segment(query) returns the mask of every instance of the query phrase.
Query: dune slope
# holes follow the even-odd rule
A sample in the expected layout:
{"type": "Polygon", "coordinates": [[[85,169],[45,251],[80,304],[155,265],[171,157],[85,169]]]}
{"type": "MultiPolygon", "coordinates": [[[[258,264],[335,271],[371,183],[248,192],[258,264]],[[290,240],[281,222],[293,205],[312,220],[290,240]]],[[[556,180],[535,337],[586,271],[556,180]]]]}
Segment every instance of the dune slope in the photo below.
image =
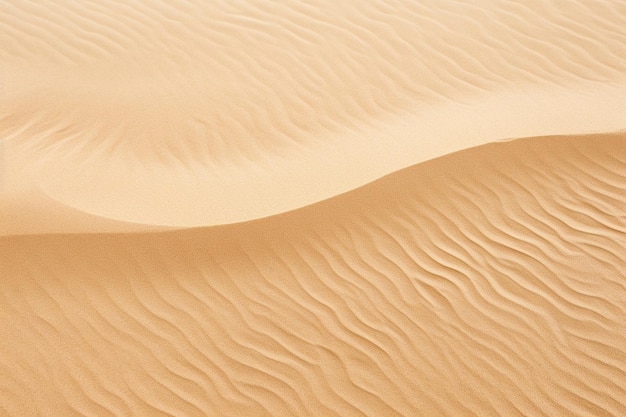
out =
{"type": "Polygon", "coordinates": [[[0,415],[129,416],[305,416],[523,416],[626,416],[626,357],[626,259],[626,137],[625,133],[572,137],[540,137],[479,146],[414,166],[347,193],[289,213],[239,224],[156,233],[11,236],[0,239],[0,415]]]}
{"type": "Polygon", "coordinates": [[[187,227],[240,222],[287,211],[343,193],[407,166],[468,147],[505,138],[612,131],[626,127],[626,2],[619,0],[486,0],[482,2],[415,0],[337,1],[333,0],[217,1],[192,0],[172,1],[58,0],[54,4],[14,1],[2,4],[2,105],[0,109],[0,144],[3,148],[0,211],[24,207],[33,215],[18,226],[0,217],[0,234],[36,233],[49,211],[43,200],[50,199],[67,208],[65,218],[83,213],[120,221],[108,231],[118,231],[122,222],[187,227]]]}

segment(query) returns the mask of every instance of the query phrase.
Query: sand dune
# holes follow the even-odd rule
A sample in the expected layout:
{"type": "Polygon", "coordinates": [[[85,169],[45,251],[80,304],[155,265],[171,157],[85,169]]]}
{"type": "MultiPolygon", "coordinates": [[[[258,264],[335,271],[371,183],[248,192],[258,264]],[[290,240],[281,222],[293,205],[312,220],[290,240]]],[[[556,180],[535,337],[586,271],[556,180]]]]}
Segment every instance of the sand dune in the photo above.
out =
{"type": "MultiPolygon", "coordinates": [[[[29,205],[50,223],[41,199],[51,199],[69,208],[65,216],[83,212],[124,222],[173,226],[204,226],[243,221],[291,210],[350,190],[399,169],[464,148],[506,138],[619,130],[626,126],[626,6],[623,1],[486,1],[482,4],[459,1],[337,1],[135,2],[102,1],[58,1],[53,5],[22,2],[4,3],[2,63],[4,76],[0,128],[4,148],[3,189],[0,208],[29,205]]],[[[23,233],[36,233],[41,220],[20,226],[23,233]]],[[[0,219],[0,233],[15,233],[15,225],[0,219]]]]}
{"type": "Polygon", "coordinates": [[[626,272],[626,204],[626,136],[622,134],[575,137],[542,137],[486,145],[456,153],[394,173],[359,189],[289,213],[235,225],[157,233],[13,236],[0,239],[0,267],[3,272],[0,308],[0,357],[5,358],[0,369],[0,410],[11,416],[39,415],[300,416],[534,415],[615,416],[625,415],[626,272]]]}
{"type": "Polygon", "coordinates": [[[626,2],[619,0],[449,0],[166,1],[62,0],[53,2],[3,1],[0,45],[0,416],[615,416],[626,416],[626,48],[626,2]]]}

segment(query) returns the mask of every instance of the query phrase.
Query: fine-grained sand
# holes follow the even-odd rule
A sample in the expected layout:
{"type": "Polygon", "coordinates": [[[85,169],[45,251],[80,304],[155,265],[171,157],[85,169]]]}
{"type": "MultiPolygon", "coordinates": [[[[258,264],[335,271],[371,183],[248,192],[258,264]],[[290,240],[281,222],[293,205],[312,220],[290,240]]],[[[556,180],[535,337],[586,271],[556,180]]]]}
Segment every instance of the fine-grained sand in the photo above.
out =
{"type": "Polygon", "coordinates": [[[467,1],[403,0],[167,1],[63,0],[52,2],[3,2],[0,45],[0,417],[63,416],[626,416],[626,8],[622,0],[499,0],[467,1]]]}
{"type": "MultiPolygon", "coordinates": [[[[81,212],[129,223],[182,227],[214,225],[243,221],[291,210],[355,188],[394,171],[460,149],[506,138],[613,131],[626,128],[626,4],[621,0],[596,1],[494,0],[468,1],[409,0],[139,1],[132,2],[107,0],[74,1],[60,0],[53,4],[12,1],[3,3],[3,78],[0,134],[4,145],[2,210],[27,206],[30,218],[21,222],[0,219],[0,234],[37,233],[46,222],[46,233],[70,230],[72,221],[57,227],[57,221],[81,212]],[[48,203],[67,207],[64,216],[48,216],[48,203]]],[[[73,231],[95,230],[77,225],[73,231]]]]}
{"type": "Polygon", "coordinates": [[[625,134],[584,137],[543,137],[489,145],[456,153],[400,171],[362,188],[303,209],[242,224],[163,233],[50,235],[5,237],[0,240],[0,265],[4,274],[0,299],[0,376],[0,403],[8,415],[34,415],[45,409],[48,415],[383,416],[624,415],[626,320],[625,258],[626,242],[626,138],[625,134]]]}

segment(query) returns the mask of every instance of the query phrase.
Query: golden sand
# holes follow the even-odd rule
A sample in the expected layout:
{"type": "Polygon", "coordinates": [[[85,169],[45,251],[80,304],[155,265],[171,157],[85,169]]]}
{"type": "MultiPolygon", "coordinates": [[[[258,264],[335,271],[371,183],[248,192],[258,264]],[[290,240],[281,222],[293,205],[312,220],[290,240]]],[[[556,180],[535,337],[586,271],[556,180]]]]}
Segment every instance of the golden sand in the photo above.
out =
{"type": "Polygon", "coordinates": [[[95,0],[31,3],[16,1],[2,4],[0,136],[0,416],[626,416],[626,18],[626,3],[618,0],[536,1],[227,1],[135,2],[95,0]]]}

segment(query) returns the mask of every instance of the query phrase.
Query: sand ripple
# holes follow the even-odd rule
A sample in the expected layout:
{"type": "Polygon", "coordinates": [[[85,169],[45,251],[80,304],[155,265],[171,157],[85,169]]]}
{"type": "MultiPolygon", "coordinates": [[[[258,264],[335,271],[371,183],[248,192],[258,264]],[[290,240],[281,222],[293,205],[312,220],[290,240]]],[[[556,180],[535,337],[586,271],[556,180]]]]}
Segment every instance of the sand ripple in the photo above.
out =
{"type": "Polygon", "coordinates": [[[0,415],[301,416],[503,416],[626,416],[626,355],[626,260],[626,138],[623,134],[576,137],[544,137],[487,145],[453,154],[392,174],[362,188],[303,209],[243,224],[160,233],[13,236],[0,238],[0,415]]]}
{"type": "MultiPolygon", "coordinates": [[[[17,1],[3,3],[3,105],[0,109],[0,139],[4,144],[5,173],[0,208],[24,207],[37,211],[47,199],[89,214],[125,222],[177,226],[205,226],[249,220],[297,208],[355,188],[401,168],[463,148],[505,138],[618,130],[626,124],[626,3],[621,0],[586,1],[498,0],[479,5],[466,1],[297,1],[229,1],[131,2],[106,0],[73,2],[64,0],[53,4],[17,1]],[[31,205],[32,195],[40,197],[31,205]]],[[[40,224],[9,231],[0,219],[0,233],[37,232],[40,224]]]]}

